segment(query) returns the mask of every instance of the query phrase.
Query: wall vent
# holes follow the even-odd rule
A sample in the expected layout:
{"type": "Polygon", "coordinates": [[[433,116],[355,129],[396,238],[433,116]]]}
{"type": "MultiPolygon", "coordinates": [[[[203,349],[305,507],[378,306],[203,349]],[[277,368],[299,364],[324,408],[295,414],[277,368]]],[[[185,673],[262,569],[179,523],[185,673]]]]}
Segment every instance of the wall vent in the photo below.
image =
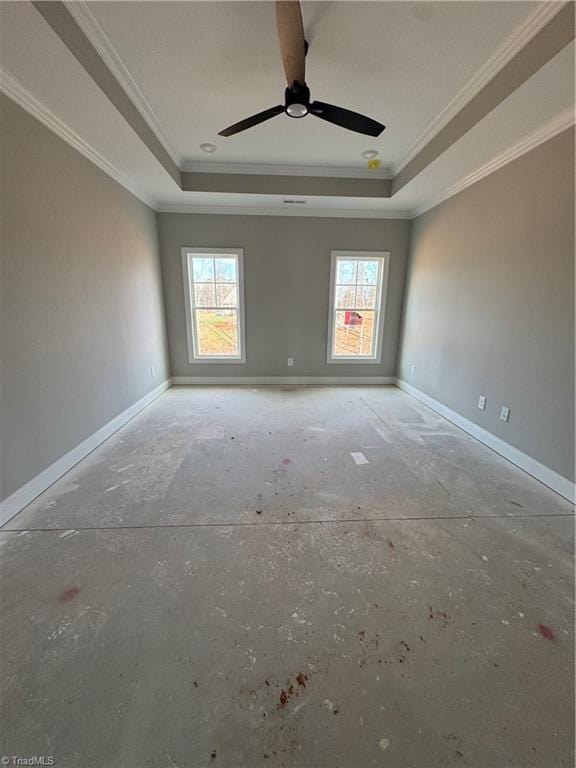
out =
{"type": "Polygon", "coordinates": [[[305,200],[289,199],[284,199],[282,204],[293,205],[303,205],[307,203],[307,201],[305,200]]]}

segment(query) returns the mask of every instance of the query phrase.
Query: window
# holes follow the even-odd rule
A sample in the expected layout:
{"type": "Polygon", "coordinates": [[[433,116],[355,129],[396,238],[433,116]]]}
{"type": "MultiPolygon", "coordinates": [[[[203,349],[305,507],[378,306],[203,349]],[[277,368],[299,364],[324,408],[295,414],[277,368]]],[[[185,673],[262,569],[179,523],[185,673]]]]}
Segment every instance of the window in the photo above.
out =
{"type": "Polygon", "coordinates": [[[329,330],[328,335],[328,363],[349,361],[375,363],[380,362],[383,331],[383,321],[387,279],[389,253],[374,252],[332,251],[329,330]]]}
{"type": "Polygon", "coordinates": [[[245,363],[243,272],[243,249],[218,249],[182,248],[189,358],[191,362],[220,362],[245,363]]]}

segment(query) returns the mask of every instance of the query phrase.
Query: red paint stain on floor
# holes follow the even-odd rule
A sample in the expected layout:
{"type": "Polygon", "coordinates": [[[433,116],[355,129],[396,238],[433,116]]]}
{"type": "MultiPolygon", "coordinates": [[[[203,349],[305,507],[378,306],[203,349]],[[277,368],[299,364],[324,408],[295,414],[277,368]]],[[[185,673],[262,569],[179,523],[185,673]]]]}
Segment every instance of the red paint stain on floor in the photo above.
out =
{"type": "Polygon", "coordinates": [[[431,605],[429,608],[429,614],[428,618],[431,620],[435,620],[439,621],[442,627],[446,627],[453,622],[453,618],[450,615],[443,611],[434,611],[431,605]]]}
{"type": "Polygon", "coordinates": [[[284,458],[282,461],[283,464],[286,465],[291,463],[291,460],[288,458],[284,458]]]}
{"type": "Polygon", "coordinates": [[[67,589],[62,592],[59,597],[59,602],[68,602],[74,599],[80,592],[80,588],[76,586],[67,589]]]}
{"type": "Polygon", "coordinates": [[[548,626],[543,624],[539,624],[538,627],[539,633],[545,638],[552,641],[557,640],[554,631],[548,626]]]}
{"type": "Polygon", "coordinates": [[[279,700],[278,709],[281,709],[285,707],[293,697],[296,697],[303,693],[309,678],[307,674],[301,672],[296,675],[297,688],[288,679],[286,684],[287,688],[281,690],[279,700]]]}
{"type": "Polygon", "coordinates": [[[308,681],[308,677],[305,673],[300,673],[296,676],[296,680],[299,686],[306,687],[306,682],[308,681]]]}

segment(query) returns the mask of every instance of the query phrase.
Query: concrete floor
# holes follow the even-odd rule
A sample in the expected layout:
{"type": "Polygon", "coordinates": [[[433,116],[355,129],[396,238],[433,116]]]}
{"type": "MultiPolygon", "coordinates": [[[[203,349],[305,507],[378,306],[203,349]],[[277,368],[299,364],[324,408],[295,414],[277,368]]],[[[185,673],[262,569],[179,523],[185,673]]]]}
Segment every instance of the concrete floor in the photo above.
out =
{"type": "Polygon", "coordinates": [[[77,768],[328,768],[473,766],[479,768],[554,768],[573,765],[573,515],[567,502],[396,388],[171,389],[0,530],[2,601],[2,755],[53,755],[56,765],[77,768]],[[357,465],[350,453],[361,452],[370,463],[357,465]]]}

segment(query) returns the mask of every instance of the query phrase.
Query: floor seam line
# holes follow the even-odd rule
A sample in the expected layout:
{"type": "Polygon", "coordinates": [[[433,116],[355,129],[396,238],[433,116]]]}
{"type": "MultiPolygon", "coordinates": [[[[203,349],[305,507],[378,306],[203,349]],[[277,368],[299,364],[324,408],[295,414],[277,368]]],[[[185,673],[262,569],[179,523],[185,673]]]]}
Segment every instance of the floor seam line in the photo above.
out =
{"type": "Polygon", "coordinates": [[[542,518],[574,518],[574,513],[549,513],[551,514],[472,516],[468,515],[454,516],[420,517],[380,518],[349,518],[322,520],[251,522],[192,523],[171,525],[103,526],[52,528],[26,528],[16,529],[4,528],[0,529],[0,533],[44,532],[53,533],[67,531],[82,531],[147,530],[193,528],[249,527],[315,525],[364,523],[373,522],[423,522],[463,520],[472,520],[476,521],[489,520],[513,520],[518,521],[542,518]]]}

